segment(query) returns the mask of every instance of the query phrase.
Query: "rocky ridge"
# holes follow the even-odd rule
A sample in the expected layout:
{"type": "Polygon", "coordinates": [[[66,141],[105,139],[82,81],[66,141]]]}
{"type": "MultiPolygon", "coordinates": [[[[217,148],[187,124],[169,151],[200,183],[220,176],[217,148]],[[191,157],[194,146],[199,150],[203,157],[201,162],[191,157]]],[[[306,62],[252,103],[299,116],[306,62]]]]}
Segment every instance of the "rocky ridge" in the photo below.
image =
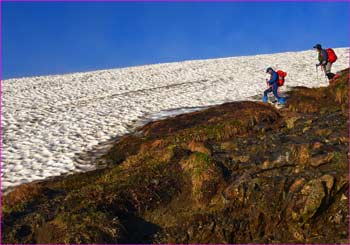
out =
{"type": "Polygon", "coordinates": [[[39,183],[25,184],[3,197],[2,243],[348,243],[348,196],[349,180],[348,157],[348,138],[349,116],[348,95],[349,69],[341,71],[341,77],[327,87],[317,88],[296,87],[291,91],[285,108],[279,110],[268,104],[246,101],[229,103],[159,121],[149,123],[133,134],[123,136],[103,158],[109,163],[106,168],[39,183]]]}

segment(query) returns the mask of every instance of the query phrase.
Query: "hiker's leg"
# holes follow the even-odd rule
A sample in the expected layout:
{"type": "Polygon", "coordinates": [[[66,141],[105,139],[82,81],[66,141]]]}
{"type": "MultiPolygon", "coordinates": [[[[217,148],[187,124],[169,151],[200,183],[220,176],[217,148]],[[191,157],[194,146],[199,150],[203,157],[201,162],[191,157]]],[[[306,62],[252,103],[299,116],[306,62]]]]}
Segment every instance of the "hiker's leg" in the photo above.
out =
{"type": "Polygon", "coordinates": [[[334,77],[334,73],[331,72],[332,63],[328,62],[326,66],[325,67],[325,72],[328,79],[330,80],[334,77]]]}
{"type": "Polygon", "coordinates": [[[272,92],[272,87],[269,87],[268,89],[264,91],[264,97],[267,97],[268,93],[272,92]]]}
{"type": "Polygon", "coordinates": [[[278,92],[278,85],[276,82],[273,86],[273,91],[274,95],[276,98],[279,104],[283,104],[282,105],[286,103],[286,102],[285,98],[279,96],[277,90],[278,92]]]}
{"type": "Polygon", "coordinates": [[[325,67],[325,69],[326,73],[330,73],[331,71],[332,63],[330,62],[329,61],[325,67]]]}
{"type": "Polygon", "coordinates": [[[271,92],[272,92],[272,88],[270,86],[268,89],[264,91],[264,95],[262,101],[264,102],[268,102],[268,98],[267,94],[271,92]]]}
{"type": "Polygon", "coordinates": [[[278,89],[278,85],[279,84],[275,83],[272,85],[272,89],[273,93],[277,100],[280,100],[281,97],[279,96],[277,91],[278,89]]]}

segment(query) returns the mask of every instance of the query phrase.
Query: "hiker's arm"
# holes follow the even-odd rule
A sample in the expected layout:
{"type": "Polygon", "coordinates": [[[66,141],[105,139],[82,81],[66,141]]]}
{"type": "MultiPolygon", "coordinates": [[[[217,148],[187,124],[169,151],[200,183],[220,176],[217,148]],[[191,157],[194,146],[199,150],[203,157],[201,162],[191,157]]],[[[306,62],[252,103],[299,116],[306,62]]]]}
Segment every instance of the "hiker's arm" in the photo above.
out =
{"type": "Polygon", "coordinates": [[[322,56],[320,51],[318,54],[318,59],[319,63],[316,64],[316,67],[320,66],[322,62],[322,56]]]}
{"type": "Polygon", "coordinates": [[[270,85],[277,81],[278,79],[278,74],[277,73],[273,73],[269,82],[270,85]]]}

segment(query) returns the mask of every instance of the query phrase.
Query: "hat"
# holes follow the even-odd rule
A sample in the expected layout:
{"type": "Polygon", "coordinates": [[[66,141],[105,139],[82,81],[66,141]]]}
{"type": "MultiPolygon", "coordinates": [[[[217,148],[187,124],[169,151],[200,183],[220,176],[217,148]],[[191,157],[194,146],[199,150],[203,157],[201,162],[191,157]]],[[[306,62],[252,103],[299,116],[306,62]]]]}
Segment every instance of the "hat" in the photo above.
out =
{"type": "Polygon", "coordinates": [[[322,49],[322,48],[321,44],[317,44],[312,48],[321,49],[322,49]]]}
{"type": "Polygon", "coordinates": [[[274,70],[270,67],[268,67],[266,71],[267,74],[268,72],[274,70]]]}

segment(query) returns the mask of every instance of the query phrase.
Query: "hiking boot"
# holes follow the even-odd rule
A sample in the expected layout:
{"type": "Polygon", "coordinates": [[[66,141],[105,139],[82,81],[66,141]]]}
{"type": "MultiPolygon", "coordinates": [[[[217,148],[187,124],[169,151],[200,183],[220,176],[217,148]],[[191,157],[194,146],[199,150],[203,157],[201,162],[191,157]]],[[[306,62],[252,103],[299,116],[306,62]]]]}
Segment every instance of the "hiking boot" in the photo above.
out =
{"type": "Polygon", "coordinates": [[[285,98],[280,98],[278,101],[279,104],[284,105],[286,102],[285,98]]]}
{"type": "Polygon", "coordinates": [[[268,102],[268,97],[267,96],[263,96],[262,102],[263,101],[264,102],[268,102]]]}

